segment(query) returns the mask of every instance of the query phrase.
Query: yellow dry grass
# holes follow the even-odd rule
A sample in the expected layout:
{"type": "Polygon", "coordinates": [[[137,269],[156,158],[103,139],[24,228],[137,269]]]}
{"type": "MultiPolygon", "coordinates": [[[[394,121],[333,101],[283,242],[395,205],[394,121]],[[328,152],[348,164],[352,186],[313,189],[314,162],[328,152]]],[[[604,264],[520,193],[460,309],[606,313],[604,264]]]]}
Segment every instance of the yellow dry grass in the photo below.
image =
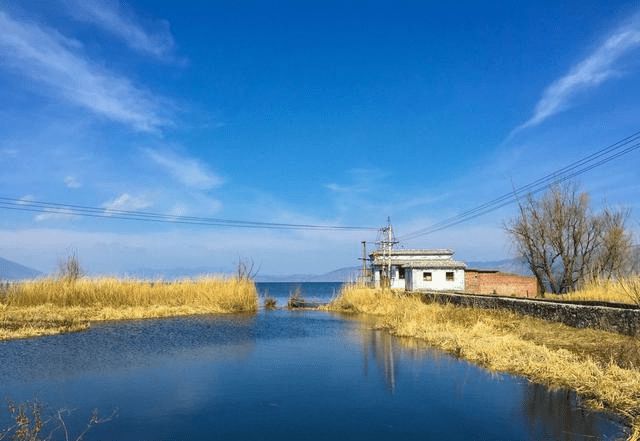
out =
{"type": "Polygon", "coordinates": [[[636,439],[640,433],[640,371],[636,368],[640,346],[637,338],[627,337],[602,331],[573,329],[564,325],[526,317],[506,311],[473,309],[433,303],[425,304],[418,297],[348,285],[327,308],[336,311],[379,315],[379,325],[395,335],[422,339],[430,345],[471,361],[492,370],[512,373],[525,376],[531,380],[554,387],[570,388],[576,391],[593,407],[610,409],[628,418],[632,425],[630,440],[636,439]],[[611,347],[618,349],[612,353],[611,347]]]}
{"type": "Polygon", "coordinates": [[[197,314],[247,312],[257,311],[258,297],[254,282],[246,279],[209,277],[193,280],[189,279],[169,282],[155,281],[124,280],[112,278],[82,279],[75,281],[68,281],[56,279],[42,279],[11,285],[0,298],[0,340],[52,334],[85,329],[90,321],[154,318],[197,314]]]}
{"type": "Polygon", "coordinates": [[[545,298],[548,299],[563,301],[596,301],[617,303],[630,304],[636,304],[640,299],[635,298],[631,293],[629,287],[637,285],[640,281],[637,275],[637,277],[620,280],[597,280],[586,285],[582,289],[570,293],[557,295],[553,294],[545,294],[545,298]],[[623,284],[628,288],[624,289],[623,284]]]}

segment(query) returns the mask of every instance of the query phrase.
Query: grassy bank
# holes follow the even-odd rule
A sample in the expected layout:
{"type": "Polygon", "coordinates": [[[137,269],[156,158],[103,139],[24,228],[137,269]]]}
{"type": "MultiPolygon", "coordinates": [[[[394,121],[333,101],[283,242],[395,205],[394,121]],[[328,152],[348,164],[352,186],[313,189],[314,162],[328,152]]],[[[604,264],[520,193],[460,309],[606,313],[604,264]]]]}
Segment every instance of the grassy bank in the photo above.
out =
{"type": "Polygon", "coordinates": [[[167,282],[154,282],[108,278],[71,280],[57,279],[46,279],[30,281],[11,285],[0,294],[0,339],[18,338],[74,331],[85,329],[91,321],[153,318],[197,314],[247,312],[258,310],[258,297],[255,285],[251,280],[234,278],[212,278],[192,279],[167,282]]]}
{"type": "Polygon", "coordinates": [[[576,329],[564,325],[526,317],[505,311],[473,309],[433,303],[425,304],[419,298],[348,285],[327,308],[336,311],[379,315],[379,324],[395,335],[422,339],[432,346],[469,360],[492,370],[523,375],[536,382],[576,390],[592,407],[610,409],[628,418],[634,428],[629,440],[640,440],[640,369],[640,345],[638,339],[601,331],[576,329]]]}

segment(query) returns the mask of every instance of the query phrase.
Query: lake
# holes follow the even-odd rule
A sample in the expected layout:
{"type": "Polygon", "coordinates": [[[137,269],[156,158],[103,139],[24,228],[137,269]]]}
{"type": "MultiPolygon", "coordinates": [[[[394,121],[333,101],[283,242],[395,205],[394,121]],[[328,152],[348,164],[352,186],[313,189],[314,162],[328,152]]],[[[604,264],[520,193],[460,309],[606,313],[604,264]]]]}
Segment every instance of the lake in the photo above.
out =
{"type": "MultiPolygon", "coordinates": [[[[493,373],[424,346],[417,340],[395,338],[364,320],[324,312],[276,310],[250,314],[207,316],[94,324],[87,332],[0,343],[0,396],[19,401],[37,398],[51,409],[66,408],[75,409],[67,421],[77,433],[95,408],[105,415],[118,408],[118,417],[91,430],[86,440],[183,440],[206,439],[241,440],[414,440],[612,440],[621,437],[623,428],[606,414],[585,410],[571,391],[552,391],[518,377],[493,373]]],[[[300,285],[304,295],[327,300],[339,288],[339,284],[268,284],[258,284],[261,292],[267,291],[283,305],[290,292],[300,285]]],[[[6,416],[3,412],[0,423],[6,426],[6,416]]]]}

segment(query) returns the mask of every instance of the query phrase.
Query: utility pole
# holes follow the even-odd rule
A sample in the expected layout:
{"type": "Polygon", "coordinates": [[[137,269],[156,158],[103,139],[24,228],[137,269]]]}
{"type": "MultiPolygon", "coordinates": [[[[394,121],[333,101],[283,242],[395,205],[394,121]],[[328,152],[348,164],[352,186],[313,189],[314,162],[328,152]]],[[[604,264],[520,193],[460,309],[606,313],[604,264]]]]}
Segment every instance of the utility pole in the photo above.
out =
{"type": "Polygon", "coordinates": [[[361,241],[362,245],[362,257],[359,259],[362,260],[362,270],[361,279],[363,284],[366,283],[367,275],[368,271],[367,270],[367,263],[368,259],[367,256],[366,241],[361,241]]]}
{"type": "Polygon", "coordinates": [[[398,243],[394,235],[393,228],[391,224],[390,217],[388,217],[386,226],[380,229],[380,239],[378,242],[382,254],[383,270],[381,276],[381,285],[383,290],[388,284],[390,288],[391,280],[391,270],[392,250],[394,245],[398,243]]]}

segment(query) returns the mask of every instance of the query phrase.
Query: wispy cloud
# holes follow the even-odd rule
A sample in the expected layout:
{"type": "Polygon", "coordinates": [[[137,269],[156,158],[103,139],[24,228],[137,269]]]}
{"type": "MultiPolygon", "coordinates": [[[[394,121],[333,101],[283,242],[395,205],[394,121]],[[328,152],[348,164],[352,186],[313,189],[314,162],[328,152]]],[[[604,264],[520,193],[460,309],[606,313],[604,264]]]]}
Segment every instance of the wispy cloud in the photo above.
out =
{"type": "Polygon", "coordinates": [[[34,217],[34,221],[40,222],[54,220],[70,220],[76,217],[69,209],[52,209],[51,211],[44,213],[39,214],[34,217]]]}
{"type": "Polygon", "coordinates": [[[145,149],[145,152],[151,160],[161,167],[175,179],[188,187],[200,190],[208,190],[221,185],[223,183],[223,179],[215,173],[204,163],[194,158],[182,156],[172,152],[166,151],[161,152],[153,149],[145,149]]]}
{"type": "Polygon", "coordinates": [[[347,173],[350,183],[346,184],[341,184],[334,182],[325,184],[324,187],[333,192],[338,193],[366,193],[372,190],[378,186],[379,182],[388,176],[388,173],[374,168],[363,168],[353,168],[347,171],[347,173]]]}
{"type": "Polygon", "coordinates": [[[165,20],[148,20],[143,23],[126,4],[116,1],[74,0],[67,0],[65,3],[72,16],[77,20],[89,23],[120,39],[134,50],[161,59],[169,59],[175,47],[175,43],[171,33],[169,23],[165,20]]]}
{"type": "Polygon", "coordinates": [[[21,197],[17,203],[21,205],[27,205],[31,202],[35,200],[35,198],[33,195],[29,194],[21,197]]]}
{"type": "Polygon", "coordinates": [[[132,211],[141,210],[149,207],[153,205],[152,202],[143,196],[133,196],[127,193],[124,193],[119,196],[115,198],[104,203],[102,206],[107,213],[111,210],[127,210],[132,211]]]}
{"type": "Polygon", "coordinates": [[[71,189],[76,189],[81,187],[83,185],[73,176],[67,176],[64,178],[64,182],[65,186],[71,189]]]}
{"type": "Polygon", "coordinates": [[[16,157],[18,153],[18,151],[17,149],[7,148],[2,148],[4,149],[0,149],[0,156],[11,157],[16,157]]]}
{"type": "Polygon", "coordinates": [[[593,51],[584,59],[572,67],[569,72],[549,85],[536,105],[532,116],[525,122],[512,131],[512,135],[523,129],[537,125],[557,113],[565,109],[571,105],[571,100],[579,93],[599,85],[609,79],[621,74],[615,67],[616,62],[625,55],[640,46],[640,14],[636,14],[632,19],[616,29],[593,51]]]}
{"type": "Polygon", "coordinates": [[[161,100],[133,84],[126,78],[111,72],[92,62],[82,53],[82,43],[63,36],[54,30],[32,23],[15,19],[0,9],[0,63],[30,78],[68,101],[109,119],[122,123],[141,131],[156,132],[170,123],[163,115],[163,106],[161,100]]]}

